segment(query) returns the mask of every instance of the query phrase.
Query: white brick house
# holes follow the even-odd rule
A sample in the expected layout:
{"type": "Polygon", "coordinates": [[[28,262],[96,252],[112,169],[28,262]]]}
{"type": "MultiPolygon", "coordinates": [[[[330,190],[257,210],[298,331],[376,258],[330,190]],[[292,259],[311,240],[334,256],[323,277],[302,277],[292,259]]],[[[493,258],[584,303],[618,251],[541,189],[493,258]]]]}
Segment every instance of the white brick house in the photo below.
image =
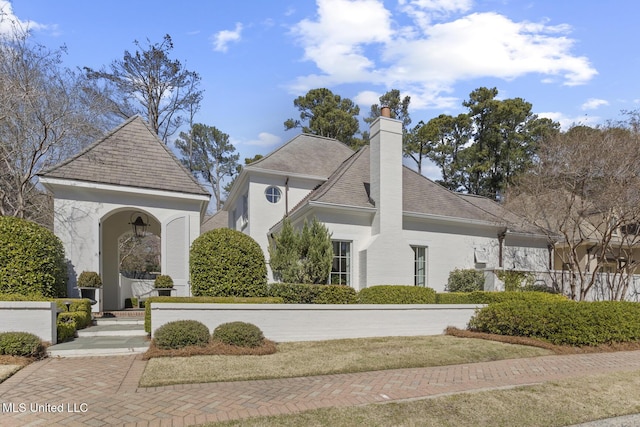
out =
{"type": "Polygon", "coordinates": [[[299,135],[267,156],[245,167],[234,184],[221,215],[228,215],[228,227],[242,231],[257,240],[268,259],[269,236],[279,231],[283,217],[287,215],[295,226],[301,226],[304,220],[315,217],[326,225],[332,234],[335,256],[331,282],[345,283],[357,289],[380,284],[413,284],[443,291],[450,271],[456,268],[498,268],[545,271],[549,268],[549,250],[547,237],[498,204],[485,198],[454,193],[402,165],[402,123],[387,117],[381,117],[372,124],[370,145],[355,152],[337,140],[305,134],[299,135]]]}

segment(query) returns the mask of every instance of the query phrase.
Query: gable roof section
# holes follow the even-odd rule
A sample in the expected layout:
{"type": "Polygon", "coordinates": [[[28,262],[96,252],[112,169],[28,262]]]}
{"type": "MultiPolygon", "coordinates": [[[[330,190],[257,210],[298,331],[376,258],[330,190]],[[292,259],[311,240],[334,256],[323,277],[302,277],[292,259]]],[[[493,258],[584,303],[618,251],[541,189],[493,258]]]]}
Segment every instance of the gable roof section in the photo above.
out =
{"type": "MultiPolygon", "coordinates": [[[[403,212],[437,216],[466,221],[481,221],[491,224],[509,226],[511,231],[533,234],[541,234],[536,227],[525,224],[520,217],[507,210],[495,202],[483,197],[463,195],[449,190],[405,166],[403,170],[403,212]]],[[[311,202],[317,202],[359,208],[371,208],[375,207],[370,197],[369,188],[370,175],[369,164],[369,147],[365,146],[341,164],[339,168],[330,176],[328,180],[313,191],[300,203],[293,209],[291,213],[311,202]]]]}
{"type": "Polygon", "coordinates": [[[352,149],[338,140],[303,133],[298,135],[288,142],[263,158],[246,166],[247,170],[255,169],[276,171],[276,172],[310,176],[327,178],[335,171],[336,167],[348,158],[354,153],[352,149]]]}
{"type": "Polygon", "coordinates": [[[85,182],[123,186],[209,196],[209,194],[186,169],[169,149],[147,125],[141,117],[134,116],[102,138],[98,140],[76,155],[39,174],[44,177],[82,181],[85,182]]]}

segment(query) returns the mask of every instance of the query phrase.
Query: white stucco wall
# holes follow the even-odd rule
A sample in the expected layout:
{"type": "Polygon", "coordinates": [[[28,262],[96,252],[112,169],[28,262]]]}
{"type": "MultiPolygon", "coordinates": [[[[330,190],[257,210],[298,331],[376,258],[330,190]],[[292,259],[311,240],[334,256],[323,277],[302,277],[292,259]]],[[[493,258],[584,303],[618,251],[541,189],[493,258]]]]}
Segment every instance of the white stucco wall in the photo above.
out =
{"type": "Polygon", "coordinates": [[[57,327],[56,323],[57,313],[57,307],[55,302],[11,301],[0,301],[0,332],[26,332],[31,333],[37,336],[43,341],[55,344],[57,340],[57,327]]]}
{"type": "Polygon", "coordinates": [[[327,340],[349,338],[397,336],[441,335],[448,326],[464,329],[471,317],[481,305],[447,305],[443,304],[419,305],[367,305],[322,305],[272,304],[204,304],[152,303],[151,308],[152,335],[160,326],[175,320],[195,320],[203,322],[212,332],[219,324],[236,321],[241,321],[255,324],[263,331],[265,338],[278,342],[327,340]]]}
{"type": "Polygon", "coordinates": [[[131,229],[130,218],[132,213],[141,212],[148,215],[151,223],[149,231],[161,237],[161,269],[163,273],[171,275],[179,295],[188,295],[188,253],[191,242],[200,234],[201,210],[206,197],[157,192],[137,189],[130,191],[116,187],[107,188],[69,185],[59,185],[48,183],[54,194],[54,232],[63,242],[70,269],[69,294],[74,295],[77,276],[83,271],[95,271],[101,274],[103,281],[103,300],[105,310],[123,308],[124,299],[119,292],[117,242],[119,236],[131,229]],[[167,240],[166,235],[173,236],[172,241],[167,240]],[[178,259],[176,250],[184,256],[178,259]],[[171,232],[166,232],[169,225],[171,232]]]}

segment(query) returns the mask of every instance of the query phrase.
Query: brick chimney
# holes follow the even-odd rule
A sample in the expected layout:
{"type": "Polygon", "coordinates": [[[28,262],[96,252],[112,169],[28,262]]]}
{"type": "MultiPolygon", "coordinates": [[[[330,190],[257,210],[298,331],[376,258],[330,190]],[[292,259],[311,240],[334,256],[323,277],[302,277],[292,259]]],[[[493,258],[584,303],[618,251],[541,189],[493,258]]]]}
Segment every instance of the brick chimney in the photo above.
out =
{"type": "Polygon", "coordinates": [[[374,201],[377,210],[374,220],[372,234],[374,235],[391,231],[400,231],[402,226],[402,122],[390,118],[390,111],[388,107],[383,107],[379,118],[370,125],[370,175],[371,197],[374,201]]]}

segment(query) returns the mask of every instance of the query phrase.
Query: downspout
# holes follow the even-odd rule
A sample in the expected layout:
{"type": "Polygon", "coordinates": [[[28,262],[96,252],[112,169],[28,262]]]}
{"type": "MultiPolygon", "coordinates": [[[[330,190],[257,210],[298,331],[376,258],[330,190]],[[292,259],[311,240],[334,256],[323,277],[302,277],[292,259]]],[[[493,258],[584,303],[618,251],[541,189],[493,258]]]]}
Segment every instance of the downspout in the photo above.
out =
{"type": "Polygon", "coordinates": [[[498,232],[499,248],[499,255],[498,253],[499,259],[499,268],[503,268],[503,246],[507,231],[506,227],[504,230],[499,233],[498,232]]]}
{"type": "Polygon", "coordinates": [[[285,183],[285,217],[288,217],[289,208],[288,207],[288,200],[289,184],[288,186],[289,181],[289,177],[287,175],[285,183]]]}

